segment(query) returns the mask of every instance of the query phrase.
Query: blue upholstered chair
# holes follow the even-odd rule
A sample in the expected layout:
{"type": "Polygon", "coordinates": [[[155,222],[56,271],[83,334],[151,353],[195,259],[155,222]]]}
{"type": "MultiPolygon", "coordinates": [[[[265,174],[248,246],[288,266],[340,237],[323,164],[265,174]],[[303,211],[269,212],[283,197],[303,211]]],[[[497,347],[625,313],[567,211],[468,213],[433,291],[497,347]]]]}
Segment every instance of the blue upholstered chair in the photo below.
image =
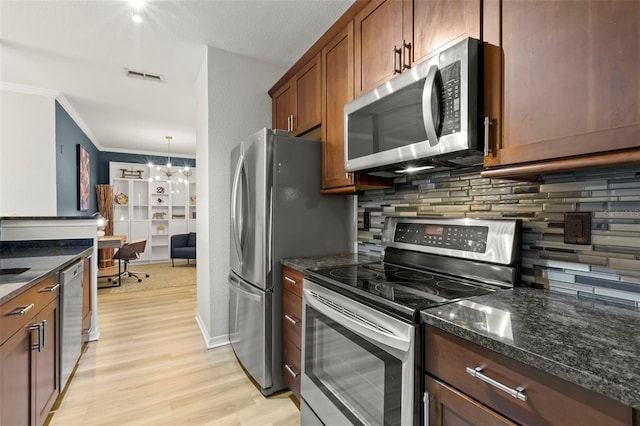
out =
{"type": "Polygon", "coordinates": [[[172,266],[174,266],[174,259],[187,259],[188,264],[190,259],[196,259],[196,232],[189,232],[191,233],[179,234],[175,234],[171,236],[170,247],[172,266]]]}

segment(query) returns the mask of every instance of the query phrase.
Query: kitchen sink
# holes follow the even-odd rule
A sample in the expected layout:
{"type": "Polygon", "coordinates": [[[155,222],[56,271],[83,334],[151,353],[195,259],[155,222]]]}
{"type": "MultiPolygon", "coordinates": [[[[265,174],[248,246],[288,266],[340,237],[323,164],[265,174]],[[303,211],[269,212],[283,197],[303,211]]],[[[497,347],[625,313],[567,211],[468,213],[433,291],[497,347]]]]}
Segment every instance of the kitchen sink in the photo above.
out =
{"type": "Polygon", "coordinates": [[[20,274],[29,270],[31,268],[26,268],[22,267],[20,268],[1,268],[0,271],[0,275],[15,275],[20,274]]]}

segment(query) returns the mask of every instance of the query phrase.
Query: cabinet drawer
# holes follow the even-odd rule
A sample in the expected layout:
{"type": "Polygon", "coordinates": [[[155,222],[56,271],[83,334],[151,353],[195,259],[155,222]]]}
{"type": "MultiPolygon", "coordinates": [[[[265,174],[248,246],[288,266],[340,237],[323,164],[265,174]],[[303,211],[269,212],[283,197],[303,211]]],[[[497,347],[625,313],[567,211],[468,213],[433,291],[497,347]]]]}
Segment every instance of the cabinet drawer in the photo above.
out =
{"type": "Polygon", "coordinates": [[[300,399],[301,367],[301,350],[292,343],[293,342],[285,340],[284,344],[283,369],[284,381],[297,398],[300,399]]]}
{"type": "Polygon", "coordinates": [[[0,332],[0,343],[5,341],[29,321],[48,304],[56,299],[58,295],[55,276],[51,275],[25,292],[6,302],[0,308],[0,319],[1,323],[0,332]],[[21,310],[25,313],[21,315],[11,314],[21,310]]]}
{"type": "Polygon", "coordinates": [[[300,297],[302,297],[302,289],[303,277],[303,273],[286,267],[283,270],[283,276],[282,278],[284,290],[290,291],[300,297]]]}
{"type": "Polygon", "coordinates": [[[296,347],[301,348],[302,316],[302,298],[297,296],[291,292],[285,291],[283,297],[283,329],[285,338],[290,340],[296,347]]]}
{"type": "Polygon", "coordinates": [[[435,328],[426,326],[425,347],[427,372],[454,387],[495,411],[519,423],[532,424],[628,425],[632,424],[632,409],[617,402],[507,357],[435,328]],[[515,398],[504,391],[469,374],[466,368],[475,369],[482,367],[481,373],[511,389],[522,387],[527,399],[523,401],[515,398]]]}

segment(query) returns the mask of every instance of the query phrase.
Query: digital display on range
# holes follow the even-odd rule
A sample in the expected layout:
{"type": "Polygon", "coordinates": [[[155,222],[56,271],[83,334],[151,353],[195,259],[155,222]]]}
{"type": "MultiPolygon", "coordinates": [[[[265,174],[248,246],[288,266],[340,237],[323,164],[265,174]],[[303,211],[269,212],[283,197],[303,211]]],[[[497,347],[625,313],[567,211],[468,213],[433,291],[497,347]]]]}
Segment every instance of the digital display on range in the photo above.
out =
{"type": "Polygon", "coordinates": [[[446,225],[407,223],[397,223],[393,240],[397,242],[418,245],[444,248],[471,252],[484,253],[486,249],[488,234],[488,227],[482,226],[446,225]]]}
{"type": "Polygon", "coordinates": [[[444,231],[444,227],[442,226],[430,225],[426,225],[425,230],[425,235],[430,235],[439,236],[443,235],[444,231]]]}

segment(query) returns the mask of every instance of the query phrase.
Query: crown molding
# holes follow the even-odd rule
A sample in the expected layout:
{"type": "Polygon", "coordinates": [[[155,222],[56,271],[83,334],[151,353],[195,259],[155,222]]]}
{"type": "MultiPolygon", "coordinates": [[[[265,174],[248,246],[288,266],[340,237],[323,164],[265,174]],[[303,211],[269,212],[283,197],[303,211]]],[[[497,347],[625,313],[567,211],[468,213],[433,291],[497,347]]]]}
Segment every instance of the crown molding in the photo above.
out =
{"type": "Polygon", "coordinates": [[[89,127],[80,116],[67,99],[64,94],[60,93],[56,98],[56,99],[78,126],[85,134],[98,150],[102,151],[103,149],[96,136],[92,132],[89,127]]]}
{"type": "Polygon", "coordinates": [[[103,150],[103,148],[96,137],[84,121],[70,103],[63,93],[57,90],[21,84],[6,82],[0,82],[0,90],[4,90],[13,92],[46,97],[57,100],[64,109],[84,133],[91,142],[95,145],[98,150],[103,150]]]}

